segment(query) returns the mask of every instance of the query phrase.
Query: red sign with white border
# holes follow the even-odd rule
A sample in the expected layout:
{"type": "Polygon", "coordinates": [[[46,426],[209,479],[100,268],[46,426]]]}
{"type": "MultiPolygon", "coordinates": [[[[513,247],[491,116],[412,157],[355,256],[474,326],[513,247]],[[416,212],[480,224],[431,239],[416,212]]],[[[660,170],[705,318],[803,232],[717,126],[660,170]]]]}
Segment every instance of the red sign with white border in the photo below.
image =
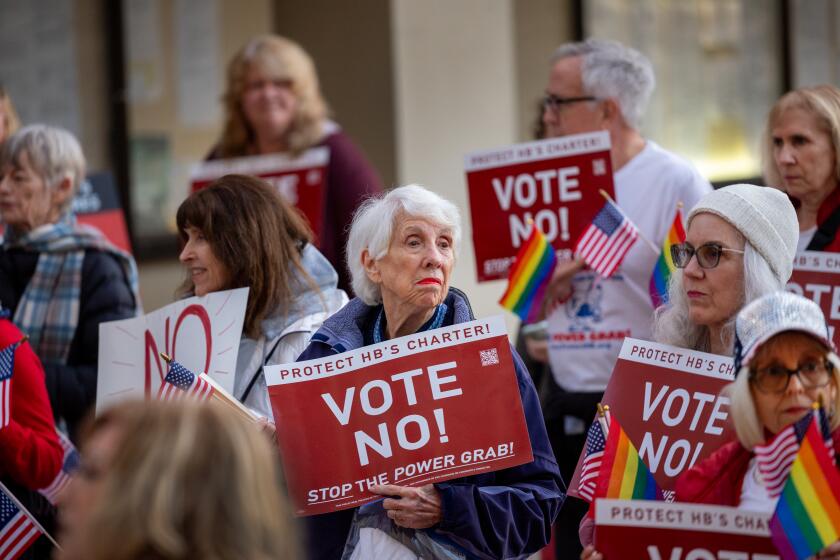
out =
{"type": "Polygon", "coordinates": [[[840,341],[840,335],[837,328],[840,324],[840,253],[806,251],[797,254],[794,260],[794,266],[792,275],[787,285],[787,290],[812,300],[820,306],[825,316],[834,343],[837,348],[840,341]]]}
{"type": "Polygon", "coordinates": [[[599,189],[614,197],[613,173],[611,166],[609,133],[597,132],[513,145],[493,150],[468,154],[464,160],[472,221],[473,241],[479,282],[505,278],[520,246],[527,239],[530,228],[528,221],[532,219],[562,258],[569,258],[580,235],[605,203],[599,189]]]}
{"type": "Polygon", "coordinates": [[[193,171],[191,177],[191,193],[206,186],[214,180],[228,174],[240,174],[257,176],[272,184],[285,199],[295,206],[306,216],[316,237],[321,237],[324,208],[324,195],[328,163],[330,155],[328,146],[312,148],[295,158],[280,154],[270,154],[208,161],[200,164],[193,171]]]}
{"type": "Polygon", "coordinates": [[[511,467],[533,461],[510,347],[502,315],[484,319],[410,335],[325,358],[264,368],[287,482],[298,515],[311,515],[359,506],[380,498],[367,489],[376,484],[419,486],[511,467]]]}
{"type": "Polygon", "coordinates": [[[714,560],[779,560],[779,555],[770,538],[769,524],[770,514],[754,512],[731,507],[635,500],[618,500],[598,499],[595,508],[595,548],[607,560],[714,560]]]}
{"type": "MultiPolygon", "coordinates": [[[[732,358],[626,337],[602,402],[609,406],[612,415],[618,420],[657,482],[670,499],[678,476],[734,437],[728,422],[729,399],[719,394],[722,388],[734,379],[732,358]]],[[[569,487],[569,495],[578,496],[577,489],[583,453],[569,487]]]]}

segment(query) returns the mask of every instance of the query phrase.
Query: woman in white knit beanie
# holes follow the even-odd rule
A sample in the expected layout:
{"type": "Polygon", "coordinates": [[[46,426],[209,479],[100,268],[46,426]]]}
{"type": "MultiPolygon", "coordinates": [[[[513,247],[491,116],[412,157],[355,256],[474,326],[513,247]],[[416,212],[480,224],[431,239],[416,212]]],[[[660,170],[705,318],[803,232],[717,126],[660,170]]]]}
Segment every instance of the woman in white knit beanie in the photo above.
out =
{"type": "Polygon", "coordinates": [[[799,235],[799,229],[795,209],[785,194],[776,189],[745,184],[738,184],[722,188],[704,196],[690,212],[687,220],[686,243],[674,247],[671,255],[677,270],[671,277],[669,288],[669,306],[658,308],[654,320],[654,340],[668,344],[724,355],[732,355],[734,318],[743,306],[763,295],[784,289],[791,273],[799,235]]]}

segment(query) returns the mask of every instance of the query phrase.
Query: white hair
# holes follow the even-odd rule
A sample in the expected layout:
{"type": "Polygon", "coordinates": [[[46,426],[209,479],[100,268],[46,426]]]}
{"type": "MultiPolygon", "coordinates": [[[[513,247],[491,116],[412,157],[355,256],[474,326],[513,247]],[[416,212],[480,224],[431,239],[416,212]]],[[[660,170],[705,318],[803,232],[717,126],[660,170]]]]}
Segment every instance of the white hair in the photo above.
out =
{"type": "Polygon", "coordinates": [[[461,234],[461,223],[460,212],[454,204],[435,193],[421,186],[413,184],[394,189],[382,195],[370,198],[363,202],[355,213],[350,228],[346,253],[348,267],[351,273],[353,290],[358,297],[368,305],[374,305],[381,302],[381,294],[380,287],[369,279],[361,260],[362,252],[366,250],[374,260],[382,259],[387,253],[397,219],[402,216],[423,219],[451,230],[453,246],[456,254],[460,246],[461,234]]]}
{"type": "Polygon", "coordinates": [[[563,58],[574,57],[581,57],[581,76],[583,87],[586,93],[601,98],[611,98],[615,99],[627,124],[635,129],[640,129],[643,115],[655,86],[655,77],[653,68],[649,59],[638,51],[615,41],[594,39],[590,38],[583,42],[567,43],[556,49],[551,60],[552,64],[563,58]]]}
{"type": "MultiPolygon", "coordinates": [[[[73,134],[61,128],[40,124],[35,124],[21,128],[4,142],[0,160],[0,166],[12,165],[19,168],[22,155],[26,154],[29,164],[37,175],[44,180],[48,188],[53,189],[66,177],[72,181],[72,193],[76,192],[85,175],[85,159],[79,143],[73,134]]],[[[69,197],[67,203],[71,203],[73,197],[69,197]]]]}
{"type": "MultiPolygon", "coordinates": [[[[710,352],[711,347],[710,332],[707,326],[698,325],[692,322],[689,315],[689,303],[683,287],[683,269],[677,269],[671,277],[668,290],[669,304],[658,308],[655,313],[653,327],[653,339],[658,342],[695,350],[710,352]]],[[[743,260],[744,271],[743,300],[740,307],[764,295],[785,289],[784,283],[776,276],[763,257],[748,241],[745,242],[743,260]]],[[[731,351],[734,343],[734,325],[737,311],[728,319],[721,331],[721,343],[731,351]]]]}
{"type": "MultiPolygon", "coordinates": [[[[730,399],[729,414],[738,439],[744,448],[751,450],[756,446],[765,443],[765,430],[759,418],[750,384],[750,375],[749,368],[742,367],[735,380],[724,388],[722,393],[730,399]]],[[[840,360],[834,352],[829,352],[827,357],[832,366],[832,380],[837,388],[834,402],[825,404],[829,417],[830,427],[832,431],[840,425],[840,414],[836,414],[840,408],[840,360]]]]}

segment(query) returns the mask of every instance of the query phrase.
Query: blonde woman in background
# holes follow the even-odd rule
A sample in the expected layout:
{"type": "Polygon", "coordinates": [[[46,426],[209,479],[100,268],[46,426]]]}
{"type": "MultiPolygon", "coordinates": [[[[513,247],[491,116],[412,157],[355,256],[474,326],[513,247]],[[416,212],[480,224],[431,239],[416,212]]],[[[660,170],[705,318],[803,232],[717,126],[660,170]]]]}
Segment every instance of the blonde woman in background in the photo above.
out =
{"type": "Polygon", "coordinates": [[[13,105],[10,96],[0,84],[0,146],[12,134],[19,128],[20,124],[18,117],[13,105]]]}
{"type": "Polygon", "coordinates": [[[82,449],[82,463],[60,506],[60,550],[54,555],[57,560],[183,560],[199,558],[206,560],[262,560],[299,557],[290,511],[278,487],[279,475],[275,451],[267,438],[233,412],[217,404],[157,402],[131,402],[110,409],[96,419],[82,449]]]}
{"type": "Polygon", "coordinates": [[[223,99],[226,115],[223,133],[207,159],[216,159],[275,153],[298,156],[310,148],[321,146],[329,147],[329,153],[321,231],[316,232],[319,248],[339,273],[339,288],[351,294],[350,278],[343,258],[347,232],[353,213],[363,199],[382,190],[382,184],[377,174],[361,152],[335,122],[328,119],[329,109],[321,93],[316,68],[311,58],[300,45],[286,38],[274,35],[266,35],[253,38],[234,57],[228,65],[226,92],[223,99]]]}
{"type": "Polygon", "coordinates": [[[762,157],[765,181],[768,185],[782,189],[790,196],[796,208],[800,232],[798,250],[840,252],[840,238],[836,234],[840,226],[840,153],[840,90],[831,84],[796,89],[785,94],[776,102],[769,113],[762,148],[762,157]]]}

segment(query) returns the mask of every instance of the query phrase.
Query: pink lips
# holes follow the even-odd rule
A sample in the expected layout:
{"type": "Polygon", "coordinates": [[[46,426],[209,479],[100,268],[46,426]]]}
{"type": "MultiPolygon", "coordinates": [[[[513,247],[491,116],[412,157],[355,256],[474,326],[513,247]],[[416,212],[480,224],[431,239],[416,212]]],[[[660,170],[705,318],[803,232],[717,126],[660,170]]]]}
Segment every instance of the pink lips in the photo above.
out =
{"type": "Polygon", "coordinates": [[[439,279],[433,278],[424,278],[418,282],[418,284],[425,285],[441,285],[442,283],[439,279]]]}
{"type": "Polygon", "coordinates": [[[692,299],[698,298],[706,294],[703,293],[698,291],[687,291],[687,296],[692,299]]]}

